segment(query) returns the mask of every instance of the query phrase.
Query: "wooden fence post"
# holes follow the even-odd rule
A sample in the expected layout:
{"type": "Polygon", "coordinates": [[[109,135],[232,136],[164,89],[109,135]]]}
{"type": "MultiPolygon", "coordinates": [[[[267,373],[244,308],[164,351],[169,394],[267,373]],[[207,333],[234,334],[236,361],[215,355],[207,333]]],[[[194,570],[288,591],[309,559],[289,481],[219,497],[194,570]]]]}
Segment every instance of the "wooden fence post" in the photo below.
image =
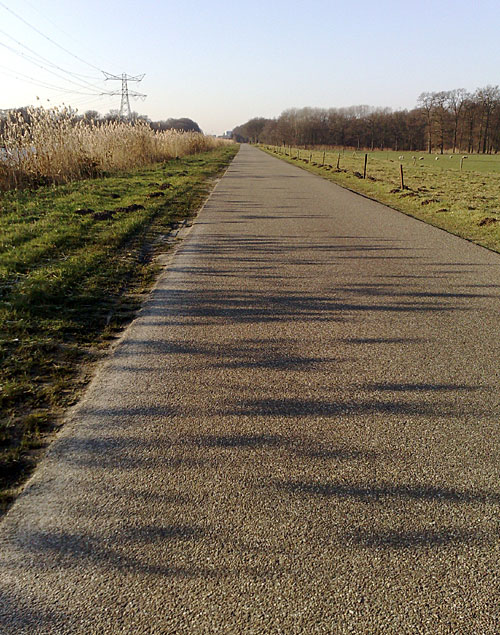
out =
{"type": "Polygon", "coordinates": [[[340,151],[338,154],[336,169],[338,170],[340,169],[339,165],[340,167],[340,151]]]}
{"type": "Polygon", "coordinates": [[[404,190],[405,188],[404,181],[404,177],[403,166],[404,165],[400,164],[400,174],[401,186],[401,190],[404,190]]]}
{"type": "Polygon", "coordinates": [[[364,166],[363,179],[366,179],[367,164],[367,160],[368,156],[365,152],[364,162],[364,166]]]}
{"type": "Polygon", "coordinates": [[[324,167],[325,163],[325,151],[323,151],[322,164],[324,167]]]}

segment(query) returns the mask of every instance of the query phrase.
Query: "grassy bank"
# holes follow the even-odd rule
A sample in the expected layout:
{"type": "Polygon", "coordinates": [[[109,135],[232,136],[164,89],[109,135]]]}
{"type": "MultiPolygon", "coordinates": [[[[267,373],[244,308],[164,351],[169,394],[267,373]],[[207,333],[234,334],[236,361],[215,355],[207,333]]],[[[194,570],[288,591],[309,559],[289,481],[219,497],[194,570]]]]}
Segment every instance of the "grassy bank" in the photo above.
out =
{"type": "Polygon", "coordinates": [[[35,190],[11,190],[0,195],[0,509],[8,505],[60,423],[64,409],[75,402],[89,377],[89,367],[134,314],[140,303],[142,294],[150,288],[159,268],[154,263],[155,244],[178,223],[195,212],[206,197],[214,177],[223,171],[238,150],[236,145],[225,145],[212,151],[162,163],[106,178],[78,181],[65,185],[41,187],[35,190]]]}
{"type": "Polygon", "coordinates": [[[370,197],[400,211],[491,249],[500,252],[500,157],[476,157],[472,155],[463,161],[460,170],[461,155],[450,158],[446,155],[437,157],[422,154],[368,153],[366,178],[363,178],[365,152],[314,151],[293,149],[285,149],[269,146],[260,146],[263,150],[330,180],[342,186],[370,197]],[[400,165],[403,165],[404,189],[400,186],[400,165]]]}

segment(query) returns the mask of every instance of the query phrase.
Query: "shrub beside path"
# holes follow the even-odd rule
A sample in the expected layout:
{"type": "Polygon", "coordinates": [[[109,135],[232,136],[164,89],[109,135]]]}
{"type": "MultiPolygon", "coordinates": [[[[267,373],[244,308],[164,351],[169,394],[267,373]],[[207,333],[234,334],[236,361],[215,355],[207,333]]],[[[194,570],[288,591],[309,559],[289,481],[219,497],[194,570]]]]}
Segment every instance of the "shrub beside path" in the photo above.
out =
{"type": "Polygon", "coordinates": [[[244,145],[156,286],[138,319],[130,326],[27,487],[0,526],[0,632],[5,633],[451,633],[495,633],[499,631],[500,393],[498,320],[500,256],[361,197],[244,145]]]}

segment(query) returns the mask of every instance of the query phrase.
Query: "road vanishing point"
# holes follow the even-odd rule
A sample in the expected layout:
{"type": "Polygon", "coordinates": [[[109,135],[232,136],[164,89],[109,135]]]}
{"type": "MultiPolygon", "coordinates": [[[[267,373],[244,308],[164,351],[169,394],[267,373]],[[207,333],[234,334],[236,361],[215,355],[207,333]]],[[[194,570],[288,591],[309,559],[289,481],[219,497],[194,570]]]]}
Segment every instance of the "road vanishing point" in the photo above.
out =
{"type": "Polygon", "coordinates": [[[243,146],[166,267],[144,307],[105,362],[27,486],[0,526],[0,630],[1,634],[96,633],[281,633],[430,633],[491,634],[500,632],[500,256],[344,189],[249,146],[243,146]]]}

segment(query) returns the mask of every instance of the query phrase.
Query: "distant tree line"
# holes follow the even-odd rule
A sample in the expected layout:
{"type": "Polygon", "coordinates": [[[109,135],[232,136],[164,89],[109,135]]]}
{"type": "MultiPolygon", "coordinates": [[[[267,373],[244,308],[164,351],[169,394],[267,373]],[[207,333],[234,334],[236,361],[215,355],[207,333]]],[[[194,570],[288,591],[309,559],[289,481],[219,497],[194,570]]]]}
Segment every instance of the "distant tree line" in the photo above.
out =
{"type": "Polygon", "coordinates": [[[177,130],[197,132],[201,133],[202,132],[197,123],[192,120],[188,118],[184,118],[176,119],[170,118],[165,121],[150,122],[150,126],[155,130],[166,130],[173,129],[177,130]]]}
{"type": "MultiPolygon", "coordinates": [[[[189,131],[201,133],[202,132],[198,124],[194,121],[188,118],[170,118],[166,120],[152,121],[146,116],[133,112],[130,119],[132,122],[141,121],[148,123],[153,130],[162,131],[174,129],[175,130],[190,132],[189,131]]],[[[87,111],[83,116],[83,118],[95,121],[101,121],[120,120],[119,110],[113,110],[105,115],[101,115],[96,111],[87,111]]]]}
{"type": "Polygon", "coordinates": [[[375,108],[361,105],[344,108],[296,108],[285,110],[277,119],[255,118],[233,129],[233,137],[239,142],[259,142],[276,145],[315,146],[321,145],[376,149],[386,149],[437,152],[497,153],[500,149],[500,90],[498,86],[486,86],[471,93],[464,89],[422,93],[418,99],[418,104],[414,109],[393,111],[389,108],[375,108]]]}

